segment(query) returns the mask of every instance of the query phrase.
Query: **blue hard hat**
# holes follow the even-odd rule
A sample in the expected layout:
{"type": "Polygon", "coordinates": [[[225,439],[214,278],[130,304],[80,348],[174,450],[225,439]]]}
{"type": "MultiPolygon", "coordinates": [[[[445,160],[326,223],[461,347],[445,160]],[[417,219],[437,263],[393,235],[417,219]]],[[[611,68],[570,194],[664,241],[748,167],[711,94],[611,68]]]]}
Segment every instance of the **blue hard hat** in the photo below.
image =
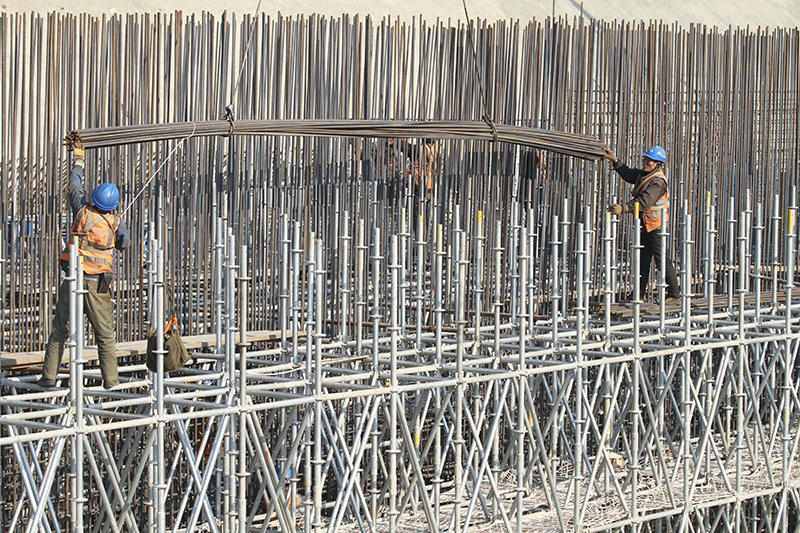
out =
{"type": "Polygon", "coordinates": [[[94,189],[91,196],[94,206],[105,211],[110,211],[116,208],[119,204],[120,194],[118,188],[113,183],[106,183],[100,185],[94,189]]]}
{"type": "Polygon", "coordinates": [[[666,161],[666,153],[663,147],[657,146],[653,146],[646,152],[643,155],[651,160],[663,163],[666,161]]]}

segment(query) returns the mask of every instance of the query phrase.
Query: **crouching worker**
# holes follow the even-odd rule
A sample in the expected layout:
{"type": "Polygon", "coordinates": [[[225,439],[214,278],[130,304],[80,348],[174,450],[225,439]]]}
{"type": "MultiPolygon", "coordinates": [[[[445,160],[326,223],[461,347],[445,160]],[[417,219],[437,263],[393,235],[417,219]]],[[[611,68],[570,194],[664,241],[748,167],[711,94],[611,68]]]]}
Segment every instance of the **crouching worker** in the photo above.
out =
{"type": "MultiPolygon", "coordinates": [[[[113,277],[114,248],[121,250],[128,248],[132,242],[125,224],[119,216],[111,213],[119,204],[120,192],[114,184],[101,184],[93,190],[90,202],[83,188],[84,151],[80,143],[75,144],[73,156],[73,166],[68,186],[68,198],[73,216],[72,233],[80,235],[78,250],[84,273],[84,310],[95,333],[103,385],[106,390],[119,386],[115,336],[110,288],[113,277]]],[[[68,280],[63,280],[60,286],[53,321],[53,329],[48,341],[39,385],[46,388],[54,386],[68,334],[70,286],[68,280]]],[[[69,266],[69,242],[60,259],[61,270],[66,274],[69,266]]]]}

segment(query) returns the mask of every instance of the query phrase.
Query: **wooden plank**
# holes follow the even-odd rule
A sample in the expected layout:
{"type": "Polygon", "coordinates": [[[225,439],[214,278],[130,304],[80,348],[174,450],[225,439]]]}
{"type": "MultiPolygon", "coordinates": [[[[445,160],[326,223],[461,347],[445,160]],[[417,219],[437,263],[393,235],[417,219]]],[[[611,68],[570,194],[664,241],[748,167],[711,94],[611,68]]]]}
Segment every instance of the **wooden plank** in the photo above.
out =
{"type": "MultiPolygon", "coordinates": [[[[611,305],[610,314],[615,317],[626,318],[633,316],[633,303],[627,302],[622,303],[616,303],[611,305]]],[[[658,303],[650,302],[640,304],[640,313],[650,315],[658,314],[660,311],[660,307],[658,303]]],[[[708,309],[708,299],[699,297],[693,297],[691,301],[691,306],[693,310],[703,311],[708,309]]],[[[727,295],[721,294],[715,294],[713,304],[715,310],[725,309],[728,304],[727,295]]],[[[761,294],[761,305],[765,307],[770,305],[772,301],[772,291],[763,291],[761,294]]],[[[665,311],[668,313],[677,313],[681,311],[683,305],[679,302],[665,305],[665,311]]],[[[756,297],[755,293],[747,293],[745,296],[745,305],[750,306],[755,305],[756,297]]],[[[592,306],[598,314],[604,314],[604,302],[592,302],[596,304],[592,306]]],[[[786,300],[786,290],[777,291],[778,304],[784,304],[786,300]]],[[[734,307],[738,306],[738,296],[735,295],[733,301],[734,307]]]]}
{"type": "MultiPolygon", "coordinates": [[[[45,351],[33,351],[31,352],[3,353],[0,357],[0,364],[3,371],[17,371],[42,366],[45,351]]],[[[116,345],[118,358],[146,354],[147,340],[140,341],[120,342],[116,345]]],[[[184,344],[189,351],[205,349],[215,346],[216,334],[182,337],[184,344]]],[[[267,342],[278,342],[281,338],[281,333],[278,329],[247,332],[247,338],[250,343],[267,342]]],[[[94,361],[98,359],[96,346],[85,346],[84,351],[84,361],[94,361]]],[[[68,362],[68,350],[65,350],[61,363],[68,362]]],[[[291,339],[291,331],[287,331],[287,337],[291,339]]],[[[300,332],[300,336],[304,336],[306,332],[300,332]]]]}

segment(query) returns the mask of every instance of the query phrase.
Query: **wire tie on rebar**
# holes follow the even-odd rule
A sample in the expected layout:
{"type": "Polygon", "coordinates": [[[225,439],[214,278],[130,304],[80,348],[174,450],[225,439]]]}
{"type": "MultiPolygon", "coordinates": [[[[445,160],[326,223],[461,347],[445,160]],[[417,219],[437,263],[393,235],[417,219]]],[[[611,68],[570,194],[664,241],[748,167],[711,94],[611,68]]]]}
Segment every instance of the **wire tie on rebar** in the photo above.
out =
{"type": "Polygon", "coordinates": [[[483,121],[487,123],[491,130],[492,134],[493,137],[492,142],[497,142],[498,140],[498,135],[496,126],[492,120],[488,115],[489,114],[484,114],[483,119],[483,121]]]}
{"type": "Polygon", "coordinates": [[[230,128],[228,134],[224,137],[228,138],[232,136],[234,132],[234,119],[233,108],[230,103],[225,109],[225,119],[229,122],[230,128]]]}

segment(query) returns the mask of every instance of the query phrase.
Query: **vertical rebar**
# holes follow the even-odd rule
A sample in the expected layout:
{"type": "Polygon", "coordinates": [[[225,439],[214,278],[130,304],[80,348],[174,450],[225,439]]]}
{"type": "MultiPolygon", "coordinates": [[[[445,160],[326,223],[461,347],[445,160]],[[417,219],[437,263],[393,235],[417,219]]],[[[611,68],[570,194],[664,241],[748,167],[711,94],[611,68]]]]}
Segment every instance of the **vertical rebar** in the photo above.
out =
{"type": "Polygon", "coordinates": [[[633,260],[632,264],[633,278],[633,353],[631,385],[631,422],[632,444],[631,457],[628,462],[631,476],[631,514],[634,519],[638,519],[639,513],[638,495],[639,485],[639,461],[640,445],[639,438],[640,400],[639,396],[641,347],[640,342],[640,328],[641,318],[640,313],[641,297],[640,285],[648,280],[641,280],[641,251],[643,247],[641,241],[642,222],[639,216],[640,206],[637,202],[634,206],[633,249],[633,260]]]}

